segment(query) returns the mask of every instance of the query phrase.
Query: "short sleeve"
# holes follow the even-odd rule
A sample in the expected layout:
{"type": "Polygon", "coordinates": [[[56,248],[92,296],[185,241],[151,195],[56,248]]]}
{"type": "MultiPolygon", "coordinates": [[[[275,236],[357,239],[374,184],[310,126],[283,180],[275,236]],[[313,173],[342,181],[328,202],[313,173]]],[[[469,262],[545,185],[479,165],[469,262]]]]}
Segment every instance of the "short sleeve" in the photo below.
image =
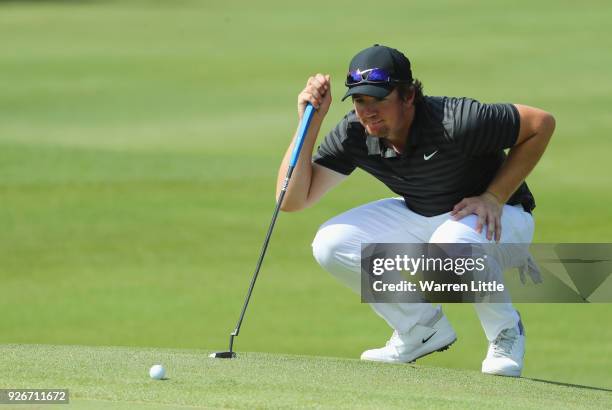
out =
{"type": "Polygon", "coordinates": [[[313,162],[345,175],[351,174],[356,167],[352,158],[347,151],[347,130],[349,122],[346,116],[339,124],[326,135],[323,141],[313,156],[313,162]]]}
{"type": "Polygon", "coordinates": [[[518,136],[520,127],[520,116],[515,106],[511,104],[484,104],[472,99],[463,98],[455,100],[453,111],[453,138],[461,145],[463,152],[470,156],[475,156],[502,151],[515,145],[518,136]]]}

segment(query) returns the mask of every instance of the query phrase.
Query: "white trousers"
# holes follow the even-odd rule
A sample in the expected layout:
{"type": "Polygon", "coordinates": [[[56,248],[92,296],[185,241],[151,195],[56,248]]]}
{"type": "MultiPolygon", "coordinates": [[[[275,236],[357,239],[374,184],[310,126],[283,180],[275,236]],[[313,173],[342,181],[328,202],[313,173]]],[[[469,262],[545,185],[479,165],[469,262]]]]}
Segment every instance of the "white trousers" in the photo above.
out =
{"type": "MultiPolygon", "coordinates": [[[[320,227],[312,244],[314,256],[318,263],[341,282],[360,295],[361,287],[361,243],[494,243],[486,239],[486,226],[479,235],[475,230],[477,219],[476,215],[470,215],[458,221],[454,221],[448,213],[432,217],[427,217],[414,213],[406,207],[402,198],[390,198],[377,201],[352,209],[329,220],[320,227]]],[[[436,307],[428,303],[370,303],[372,309],[394,329],[403,334],[418,323],[426,323],[436,312],[436,307]]],[[[520,318],[511,303],[475,303],[474,305],[488,340],[493,341],[502,330],[515,326],[520,318]]],[[[519,205],[513,206],[505,205],[501,217],[502,231],[500,243],[530,243],[533,237],[534,223],[532,216],[519,205]]],[[[493,256],[502,270],[524,265],[528,255],[526,251],[493,256]]]]}

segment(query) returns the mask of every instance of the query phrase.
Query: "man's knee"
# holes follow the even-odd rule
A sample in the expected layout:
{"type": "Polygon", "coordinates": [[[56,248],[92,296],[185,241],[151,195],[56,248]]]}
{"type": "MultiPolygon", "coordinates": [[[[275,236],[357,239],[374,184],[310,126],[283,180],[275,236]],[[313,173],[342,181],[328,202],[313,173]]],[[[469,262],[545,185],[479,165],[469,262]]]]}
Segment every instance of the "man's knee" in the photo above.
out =
{"type": "Polygon", "coordinates": [[[313,255],[317,262],[328,271],[332,270],[336,266],[341,265],[345,267],[349,267],[360,264],[360,243],[356,234],[356,228],[352,225],[328,223],[322,226],[318,231],[312,243],[313,255]]]}

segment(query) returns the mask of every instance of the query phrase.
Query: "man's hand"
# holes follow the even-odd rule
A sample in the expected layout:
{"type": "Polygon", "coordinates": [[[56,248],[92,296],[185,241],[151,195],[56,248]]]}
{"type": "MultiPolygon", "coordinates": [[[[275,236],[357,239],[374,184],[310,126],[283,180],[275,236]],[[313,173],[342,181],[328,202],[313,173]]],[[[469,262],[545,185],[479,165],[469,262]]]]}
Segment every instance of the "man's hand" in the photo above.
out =
{"type": "Polygon", "coordinates": [[[484,225],[488,226],[486,236],[488,240],[495,239],[496,243],[500,241],[501,235],[501,217],[503,209],[503,205],[493,193],[487,191],[481,195],[464,199],[453,207],[451,214],[454,220],[459,220],[470,214],[475,214],[478,219],[476,227],[476,232],[481,233],[484,225]]]}
{"type": "Polygon", "coordinates": [[[330,78],[330,75],[324,75],[319,73],[309,78],[306,86],[298,96],[298,116],[301,121],[307,103],[309,102],[313,105],[317,112],[321,117],[325,116],[332,102],[330,78]]]}

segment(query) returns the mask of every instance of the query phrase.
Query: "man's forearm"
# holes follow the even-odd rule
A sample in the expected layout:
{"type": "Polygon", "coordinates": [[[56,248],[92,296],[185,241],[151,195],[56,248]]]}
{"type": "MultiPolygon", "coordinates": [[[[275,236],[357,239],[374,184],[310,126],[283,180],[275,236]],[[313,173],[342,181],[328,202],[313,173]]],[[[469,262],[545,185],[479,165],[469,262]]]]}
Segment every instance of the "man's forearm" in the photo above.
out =
{"type": "MultiPolygon", "coordinates": [[[[289,211],[298,210],[304,208],[307,201],[311,183],[312,173],[312,154],[323,119],[317,112],[315,112],[303,144],[302,149],[285,195],[281,209],[284,211],[289,211]]],[[[278,172],[276,191],[276,198],[278,199],[287,174],[289,164],[296,138],[295,134],[293,139],[285,154],[278,172]]]]}

